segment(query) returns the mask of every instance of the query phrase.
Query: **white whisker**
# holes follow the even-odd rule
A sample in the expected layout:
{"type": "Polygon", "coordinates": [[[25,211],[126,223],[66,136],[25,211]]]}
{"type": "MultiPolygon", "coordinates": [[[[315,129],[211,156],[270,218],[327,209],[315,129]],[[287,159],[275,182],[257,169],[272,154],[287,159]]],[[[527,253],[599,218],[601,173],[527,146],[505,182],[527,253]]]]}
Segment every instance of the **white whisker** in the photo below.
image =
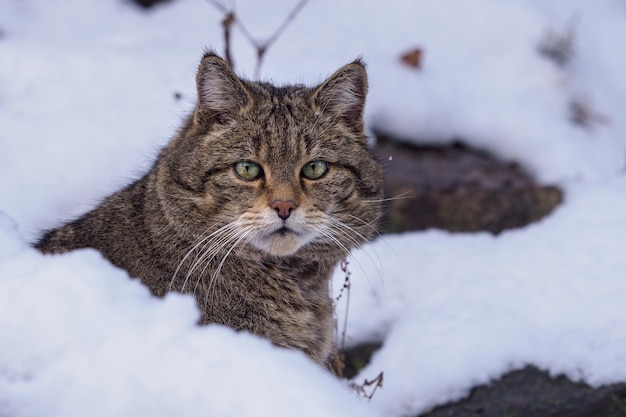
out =
{"type": "Polygon", "coordinates": [[[205,251],[207,246],[215,236],[219,236],[225,231],[234,227],[234,221],[219,228],[211,233],[207,236],[203,237],[208,231],[204,232],[190,250],[186,254],[177,267],[170,282],[170,290],[182,266],[192,253],[197,252],[195,257],[191,264],[191,267],[187,274],[182,286],[181,291],[183,291],[189,277],[205,251]],[[197,249],[201,246],[203,247],[199,250],[197,249]]]}
{"type": "Polygon", "coordinates": [[[375,221],[374,219],[372,222],[366,222],[358,217],[350,214],[348,214],[348,216],[356,220],[361,222],[364,225],[370,228],[377,236],[394,254],[398,255],[398,254],[395,250],[383,237],[378,231],[375,227],[373,227],[371,223],[375,221]]]}
{"type": "Polygon", "coordinates": [[[218,236],[212,244],[204,250],[196,265],[193,265],[188,275],[191,275],[201,264],[205,264],[202,270],[198,275],[198,279],[196,281],[193,292],[195,293],[200,282],[211,262],[233,239],[236,239],[240,232],[240,224],[236,224],[222,235],[218,236]]]}
{"type": "MultiPolygon", "coordinates": [[[[374,248],[361,245],[370,241],[359,232],[352,227],[331,216],[328,216],[328,221],[333,227],[330,231],[334,230],[336,234],[339,233],[351,242],[352,242],[355,247],[361,247],[366,252],[372,251],[377,262],[373,262],[378,276],[384,279],[382,264],[382,262],[378,253],[374,248]],[[357,237],[361,240],[360,241],[356,239],[357,237]]],[[[368,274],[362,264],[354,257],[352,257],[363,273],[366,277],[372,287],[372,283],[368,274]]]]}
{"type": "Polygon", "coordinates": [[[411,199],[415,198],[415,195],[406,195],[411,193],[408,191],[403,193],[396,196],[381,199],[373,200],[361,200],[362,202],[367,203],[376,203],[390,201],[407,199],[411,199]]]}
{"type": "MultiPolygon", "coordinates": [[[[209,231],[210,229],[201,234],[199,238],[194,241],[192,248],[187,252],[181,261],[178,265],[170,281],[170,285],[169,289],[171,290],[174,282],[178,274],[184,263],[191,254],[198,249],[199,246],[215,235],[222,232],[225,229],[229,227],[232,223],[226,225],[219,228],[207,236],[205,236],[209,231]]],[[[196,261],[198,254],[192,263],[192,265],[196,261]]]]}
{"type": "MultiPolygon", "coordinates": [[[[221,270],[225,262],[228,257],[233,251],[238,244],[245,238],[251,234],[251,230],[247,228],[240,231],[240,233],[234,236],[237,240],[233,243],[220,262],[217,268],[210,279],[207,293],[205,296],[206,301],[208,302],[213,298],[215,291],[217,287],[217,282],[221,276],[221,270]]],[[[228,240],[230,241],[234,239],[228,240]]]]}

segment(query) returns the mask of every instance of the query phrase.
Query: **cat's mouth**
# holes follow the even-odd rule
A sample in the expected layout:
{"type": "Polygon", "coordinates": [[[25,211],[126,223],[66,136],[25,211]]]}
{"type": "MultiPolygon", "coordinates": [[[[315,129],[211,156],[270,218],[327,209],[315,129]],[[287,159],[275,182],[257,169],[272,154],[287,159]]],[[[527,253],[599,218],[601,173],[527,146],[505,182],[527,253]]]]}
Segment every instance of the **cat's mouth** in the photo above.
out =
{"type": "Polygon", "coordinates": [[[300,234],[291,229],[285,226],[284,226],[279,229],[271,233],[271,235],[286,236],[290,234],[298,235],[300,234]]]}
{"type": "Polygon", "coordinates": [[[281,225],[281,226],[272,231],[269,231],[265,234],[257,237],[251,240],[250,244],[255,247],[273,255],[282,256],[286,256],[294,254],[297,250],[307,243],[312,240],[314,236],[304,231],[297,231],[285,225],[281,225]]]}

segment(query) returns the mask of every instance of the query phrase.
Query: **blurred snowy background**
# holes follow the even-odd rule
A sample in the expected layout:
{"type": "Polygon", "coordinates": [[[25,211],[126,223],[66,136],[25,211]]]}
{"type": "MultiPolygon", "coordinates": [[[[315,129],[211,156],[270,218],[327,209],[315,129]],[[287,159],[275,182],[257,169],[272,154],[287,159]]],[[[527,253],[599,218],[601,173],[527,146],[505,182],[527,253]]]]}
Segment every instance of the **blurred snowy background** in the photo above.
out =
{"type": "MultiPolygon", "coordinates": [[[[5,0],[0,3],[0,416],[127,416],[264,415],[281,416],[416,415],[445,402],[462,398],[473,387],[528,364],[595,385],[626,381],[626,53],[626,2],[619,0],[404,0],[390,1],[310,0],[265,54],[260,76],[264,81],[314,84],[361,54],[369,65],[370,89],[366,117],[368,128],[422,143],[447,144],[459,138],[504,160],[518,163],[544,184],[556,184],[565,192],[564,204],[541,222],[494,236],[486,233],[456,234],[435,230],[384,236],[352,256],[352,286],[347,345],[370,341],[385,342],[355,381],[385,373],[385,386],[368,402],[358,398],[349,388],[296,352],[284,351],[254,337],[215,326],[196,328],[197,311],[191,298],[178,295],[154,300],[145,288],[90,250],[46,258],[27,246],[42,229],[55,226],[96,206],[99,200],[143,173],[195,102],[194,75],[204,47],[223,52],[222,13],[207,0],[175,0],[144,10],[124,0],[5,0]],[[416,68],[400,61],[403,53],[421,51],[416,68]]],[[[255,39],[264,41],[278,28],[297,1],[238,0],[235,11],[255,39]]],[[[256,53],[238,27],[233,27],[232,49],[236,72],[245,77],[255,77],[256,53]]],[[[345,277],[338,271],[335,292],[345,277]]],[[[338,317],[344,316],[345,303],[338,305],[338,317]]]]}

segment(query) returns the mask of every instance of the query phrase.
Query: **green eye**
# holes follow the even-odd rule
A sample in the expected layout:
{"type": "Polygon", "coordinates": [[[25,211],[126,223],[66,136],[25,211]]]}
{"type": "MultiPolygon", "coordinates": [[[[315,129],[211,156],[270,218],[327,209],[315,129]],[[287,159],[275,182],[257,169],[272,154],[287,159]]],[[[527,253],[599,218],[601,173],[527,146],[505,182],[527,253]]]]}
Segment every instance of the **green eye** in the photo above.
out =
{"type": "Polygon", "coordinates": [[[319,179],[324,176],[327,172],[329,168],[328,163],[322,160],[313,161],[305,164],[302,170],[302,175],[306,178],[310,180],[314,180],[319,179]]]}
{"type": "Polygon", "coordinates": [[[242,161],[236,163],[234,167],[235,173],[241,178],[245,180],[251,181],[259,178],[264,174],[260,165],[254,162],[250,161],[242,161]]]}

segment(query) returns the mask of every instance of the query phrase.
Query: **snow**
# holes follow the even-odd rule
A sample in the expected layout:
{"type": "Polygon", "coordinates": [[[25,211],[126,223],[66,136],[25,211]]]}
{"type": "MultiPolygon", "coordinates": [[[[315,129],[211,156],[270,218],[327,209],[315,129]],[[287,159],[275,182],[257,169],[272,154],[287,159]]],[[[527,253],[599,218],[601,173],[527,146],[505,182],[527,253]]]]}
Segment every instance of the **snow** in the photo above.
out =
{"type": "Polygon", "coordinates": [[[342,384],[298,352],[275,348],[268,341],[218,326],[196,327],[199,314],[191,297],[173,293],[162,300],[154,298],[137,280],[130,280],[124,271],[114,268],[95,251],[85,250],[63,256],[43,257],[31,249],[18,246],[9,221],[3,215],[0,248],[12,255],[0,265],[0,415],[27,416],[81,416],[87,414],[94,416],[179,415],[193,416],[210,415],[228,416],[267,415],[339,416],[354,412],[374,415],[342,384]]]}
{"type": "Polygon", "coordinates": [[[473,384],[485,383],[507,371],[530,363],[545,369],[596,385],[623,382],[626,376],[626,288],[623,234],[626,229],[621,213],[626,213],[626,176],[604,183],[567,188],[568,202],[548,219],[521,230],[510,231],[497,236],[485,233],[453,235],[439,231],[397,236],[388,236],[355,255],[354,275],[359,273],[358,263],[366,267],[374,251],[383,262],[385,280],[371,279],[370,284],[353,287],[349,318],[354,318],[348,326],[350,343],[384,339],[385,345],[361,375],[371,378],[384,370],[386,387],[373,397],[373,404],[381,407],[387,415],[405,415],[414,410],[428,409],[441,401],[461,398],[473,384]]]}
{"type": "MultiPolygon", "coordinates": [[[[27,246],[40,230],[57,225],[96,206],[99,200],[143,173],[195,101],[194,74],[204,47],[222,50],[221,14],[206,1],[176,0],[145,13],[125,1],[0,1],[0,329],[0,415],[30,416],[117,415],[392,415],[415,415],[437,405],[466,395],[471,387],[528,364],[595,385],[626,381],[626,245],[623,238],[626,227],[626,56],[619,53],[619,39],[626,39],[626,6],[620,0],[507,0],[451,0],[397,1],[381,6],[380,1],[311,0],[266,54],[261,78],[279,83],[294,82],[315,83],[361,54],[367,60],[370,83],[366,120],[369,128],[426,143],[466,142],[523,165],[543,183],[556,183],[565,190],[565,203],[543,221],[498,236],[431,231],[384,237],[353,254],[347,343],[377,340],[385,343],[356,381],[385,373],[385,387],[368,403],[357,398],[347,387],[299,353],[280,349],[261,339],[217,326],[195,327],[198,314],[190,298],[174,294],[155,300],[141,285],[88,249],[61,256],[42,256],[27,246]],[[563,67],[537,53],[547,31],[562,33],[574,27],[574,55],[563,67]],[[588,126],[573,125],[568,114],[572,100],[583,100],[598,117],[588,126]],[[424,50],[420,71],[401,65],[398,56],[416,46],[424,50]]],[[[239,1],[236,9],[253,36],[268,39],[296,1],[239,1]]],[[[256,64],[255,51],[236,29],[233,44],[237,72],[251,78],[256,64]]],[[[344,278],[338,271],[334,288],[340,288],[344,278]]],[[[338,317],[343,318],[345,304],[339,304],[338,317]]]]}

